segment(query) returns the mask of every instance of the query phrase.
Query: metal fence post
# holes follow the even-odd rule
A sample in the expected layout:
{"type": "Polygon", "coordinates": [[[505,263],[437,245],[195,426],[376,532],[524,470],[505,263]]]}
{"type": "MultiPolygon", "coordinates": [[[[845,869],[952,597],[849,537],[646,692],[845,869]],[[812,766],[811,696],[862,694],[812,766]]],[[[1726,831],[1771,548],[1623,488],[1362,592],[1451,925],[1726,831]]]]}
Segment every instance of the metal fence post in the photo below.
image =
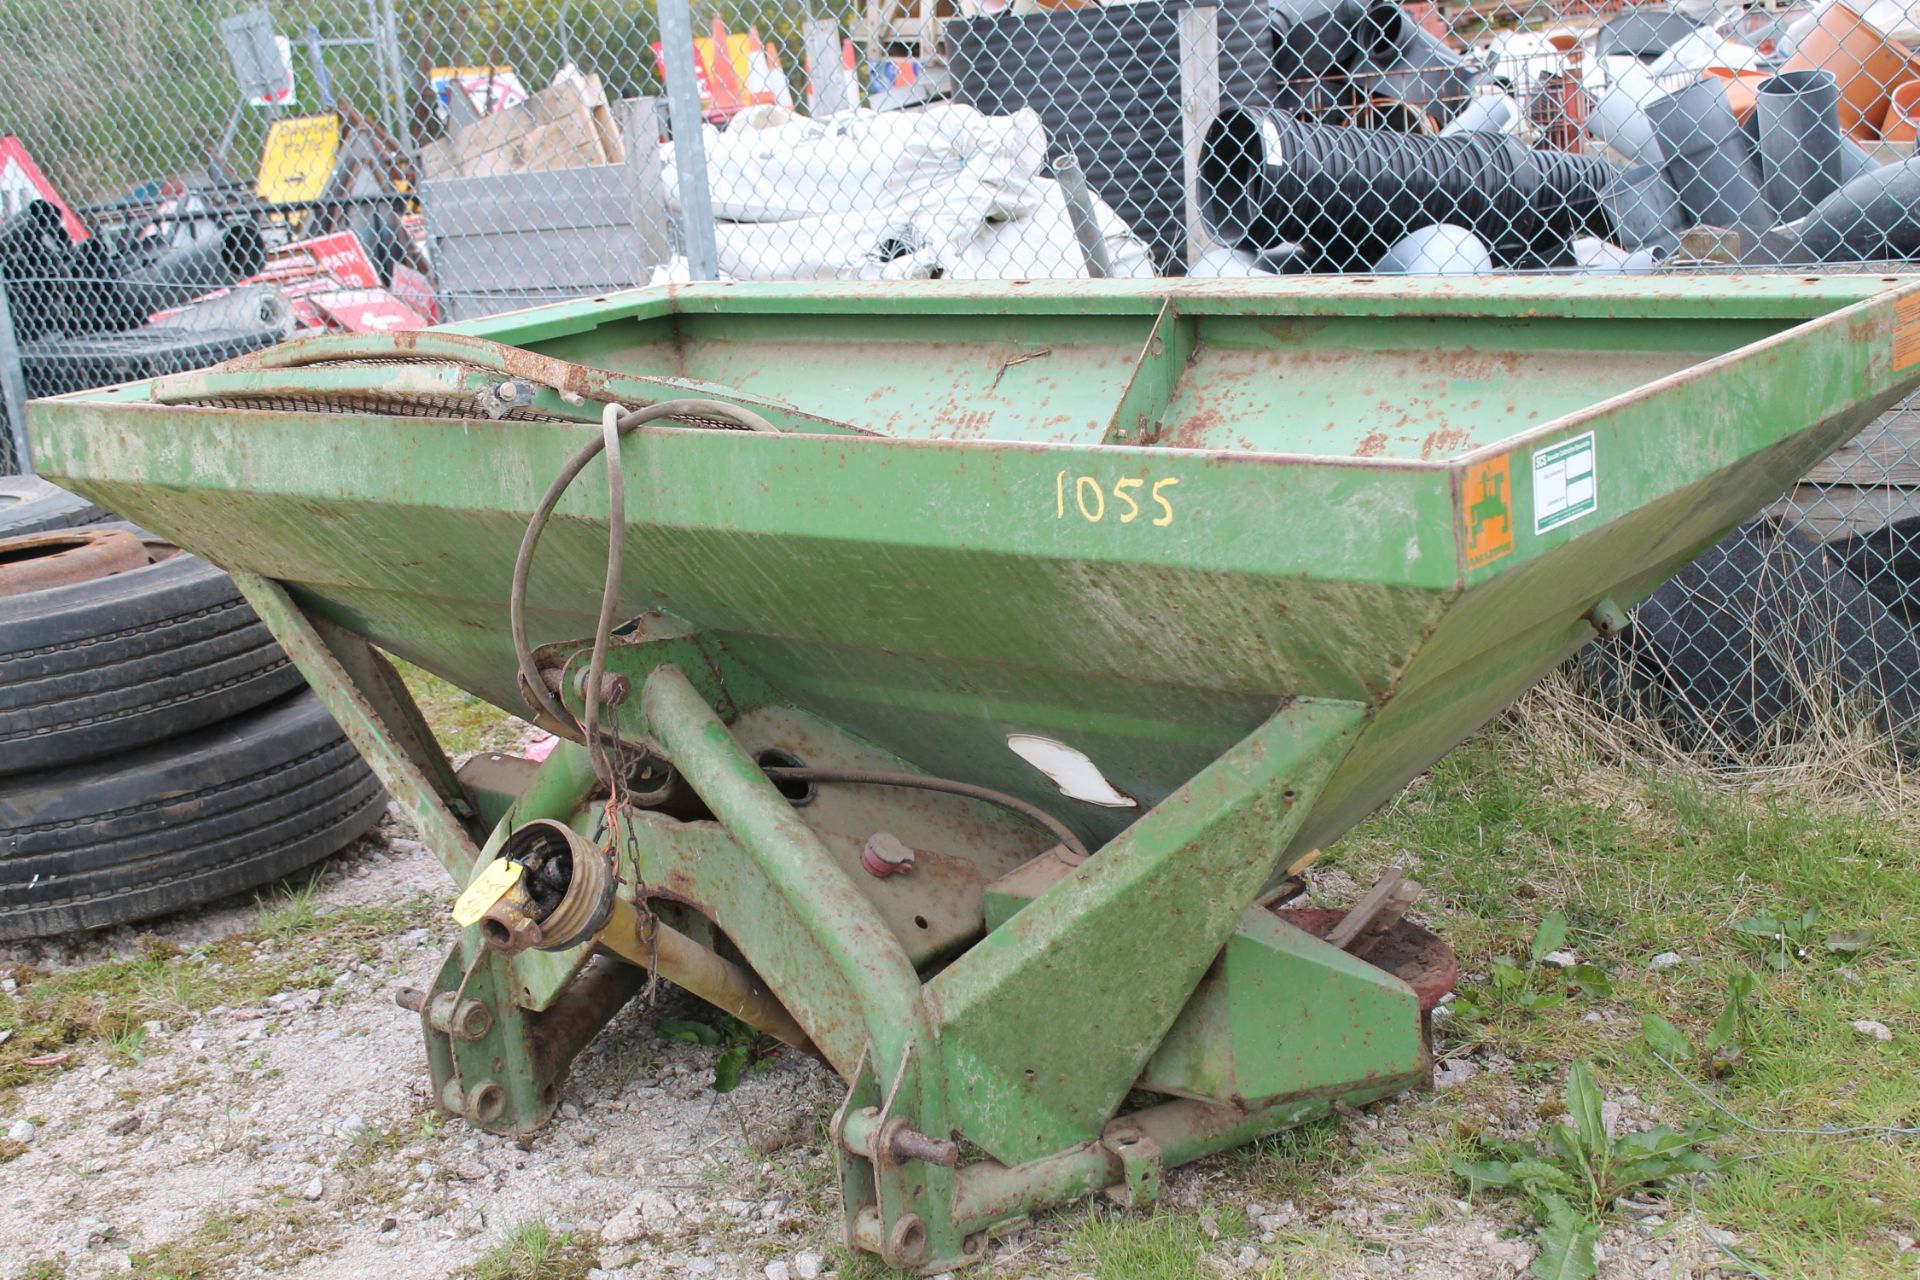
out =
{"type": "Polygon", "coordinates": [[[403,97],[403,90],[395,75],[398,61],[397,54],[390,41],[390,33],[386,25],[385,5],[379,0],[366,0],[366,13],[369,37],[372,43],[376,86],[380,99],[379,120],[397,142],[402,139],[402,132],[397,128],[399,108],[403,97]]]}
{"type": "Polygon", "coordinates": [[[845,67],[842,58],[842,38],[838,21],[830,18],[809,20],[803,27],[803,41],[806,55],[812,114],[816,118],[822,118],[858,107],[858,99],[851,72],[845,67]]]}
{"type": "Polygon", "coordinates": [[[658,0],[657,8],[665,69],[684,239],[690,279],[709,280],[718,279],[717,250],[702,129],[701,95],[695,73],[693,33],[688,0],[658,0]]]}
{"type": "Polygon", "coordinates": [[[26,397],[23,368],[7,298],[5,278],[0,278],[0,405],[5,409],[14,468],[19,474],[33,475],[34,467],[26,433],[25,418],[26,397]]]}
{"type": "Polygon", "coordinates": [[[1183,129],[1186,242],[1185,264],[1190,268],[1213,243],[1200,213],[1199,186],[1200,157],[1205,138],[1220,109],[1220,44],[1217,8],[1197,7],[1182,11],[1179,16],[1180,101],[1183,129]]]}
{"type": "Polygon", "coordinates": [[[623,135],[626,164],[633,178],[633,221],[636,234],[634,251],[646,261],[671,265],[671,248],[666,215],[667,199],[664,187],[657,100],[652,98],[632,98],[619,104],[618,124],[623,135]]]}

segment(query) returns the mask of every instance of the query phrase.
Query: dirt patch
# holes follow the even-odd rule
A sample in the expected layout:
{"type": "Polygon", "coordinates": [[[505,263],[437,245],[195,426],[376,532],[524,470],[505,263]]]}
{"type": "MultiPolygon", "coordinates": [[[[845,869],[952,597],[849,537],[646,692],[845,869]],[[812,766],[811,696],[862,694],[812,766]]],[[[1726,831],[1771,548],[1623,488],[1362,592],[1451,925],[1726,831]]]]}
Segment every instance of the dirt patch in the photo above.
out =
{"type": "MultiPolygon", "coordinates": [[[[630,1005],[576,1062],[556,1121],[528,1141],[495,1138],[433,1112],[416,1018],[392,1005],[392,990],[432,974],[452,936],[445,874],[403,827],[393,820],[326,867],[290,928],[283,899],[237,900],[144,926],[9,948],[0,961],[56,974],[174,947],[183,966],[245,934],[263,964],[355,927],[362,910],[415,902],[409,925],[378,936],[368,956],[264,999],[154,1023],[130,1053],[83,1043],[62,1068],[1,1098],[0,1129],[25,1119],[35,1131],[0,1168],[0,1253],[11,1276],[435,1277],[461,1275],[528,1222],[594,1249],[600,1276],[794,1277],[881,1274],[836,1248],[837,1192],[824,1132],[841,1085],[822,1065],[786,1055],[724,1096],[712,1092],[713,1049],[658,1037],[658,1023],[698,1012],[696,1002],[669,990],[652,1009],[630,1005]]],[[[1411,1173],[1462,1119],[1517,1134],[1531,1131],[1552,1086],[1517,1083],[1512,1063],[1484,1055],[1447,1066],[1439,1095],[1408,1096],[1315,1130],[1307,1163],[1249,1150],[1175,1172],[1160,1213],[1112,1217],[1090,1204],[1071,1206],[998,1244],[990,1275],[1114,1275],[1130,1233],[1173,1231],[1196,1273],[1507,1277],[1524,1274],[1534,1252],[1522,1220],[1497,1204],[1470,1205],[1411,1173]]],[[[1608,1229],[1603,1276],[1701,1276],[1722,1260],[1692,1221],[1651,1220],[1608,1229]]]]}

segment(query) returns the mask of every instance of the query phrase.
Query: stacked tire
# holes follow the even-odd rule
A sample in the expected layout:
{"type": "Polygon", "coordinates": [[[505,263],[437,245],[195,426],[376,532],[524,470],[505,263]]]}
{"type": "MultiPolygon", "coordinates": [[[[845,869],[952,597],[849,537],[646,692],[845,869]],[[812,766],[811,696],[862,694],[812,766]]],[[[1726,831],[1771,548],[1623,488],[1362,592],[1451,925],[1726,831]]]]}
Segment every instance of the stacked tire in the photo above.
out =
{"type": "Polygon", "coordinates": [[[126,922],[181,909],[273,881],[331,855],[371,828],[385,809],[385,793],[225,573],[43,482],[0,477],[0,941],[126,922]]]}

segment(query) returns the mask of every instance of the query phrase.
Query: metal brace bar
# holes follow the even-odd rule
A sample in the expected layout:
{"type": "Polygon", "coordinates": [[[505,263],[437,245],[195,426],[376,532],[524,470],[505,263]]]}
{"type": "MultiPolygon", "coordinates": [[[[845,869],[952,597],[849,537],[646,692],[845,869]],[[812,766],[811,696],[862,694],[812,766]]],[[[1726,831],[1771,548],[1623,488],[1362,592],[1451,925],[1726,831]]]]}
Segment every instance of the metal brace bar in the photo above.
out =
{"type": "Polygon", "coordinates": [[[26,432],[24,369],[8,303],[5,281],[0,278],[0,407],[6,418],[16,470],[23,475],[33,475],[35,471],[31,449],[26,432]]]}
{"type": "Polygon", "coordinates": [[[340,727],[416,827],[457,884],[466,885],[480,853],[460,816],[474,811],[413,702],[389,664],[362,641],[334,627],[325,635],[294,601],[281,584],[253,572],[232,573],[236,585],[318,694],[340,727]]]}

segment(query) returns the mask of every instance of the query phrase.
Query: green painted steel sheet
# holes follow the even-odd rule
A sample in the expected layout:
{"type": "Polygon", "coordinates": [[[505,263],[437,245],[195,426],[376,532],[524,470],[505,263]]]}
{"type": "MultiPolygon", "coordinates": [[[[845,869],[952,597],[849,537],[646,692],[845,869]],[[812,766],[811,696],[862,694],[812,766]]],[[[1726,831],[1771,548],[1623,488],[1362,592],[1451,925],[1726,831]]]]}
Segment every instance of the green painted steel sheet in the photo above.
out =
{"type": "MultiPolygon", "coordinates": [[[[1000,787],[1056,810],[1094,839],[1111,836],[1295,697],[1372,706],[1370,723],[1293,839],[1301,849],[1331,839],[1592,633],[1584,617],[1603,598],[1628,605],[1917,381],[1915,301],[1907,280],[1865,276],[1818,278],[1007,282],[983,285],[680,285],[522,312],[450,328],[564,361],[741,392],[846,425],[843,434],[642,428],[627,439],[626,613],[661,607],[689,620],[794,702],[933,772],[1000,787]],[[1083,750],[1142,811],[1072,803],[1005,746],[1013,732],[1046,734],[1083,750]]],[[[597,429],[589,423],[156,404],[147,383],[35,404],[29,420],[47,474],[223,565],[283,581],[302,604],[504,707],[520,710],[504,623],[513,550],[546,482],[597,429]]],[[[597,462],[570,491],[543,541],[528,604],[536,642],[587,635],[598,600],[608,508],[597,462]]]]}

